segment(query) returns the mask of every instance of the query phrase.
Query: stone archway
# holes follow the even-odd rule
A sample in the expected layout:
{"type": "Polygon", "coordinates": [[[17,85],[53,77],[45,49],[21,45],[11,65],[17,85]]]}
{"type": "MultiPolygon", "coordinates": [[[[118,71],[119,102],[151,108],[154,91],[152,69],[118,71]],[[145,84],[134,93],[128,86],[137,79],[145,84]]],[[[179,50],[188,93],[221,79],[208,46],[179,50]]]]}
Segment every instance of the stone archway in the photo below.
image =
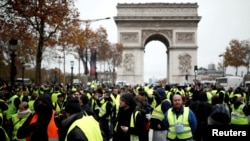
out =
{"type": "Polygon", "coordinates": [[[167,48],[167,78],[169,83],[181,83],[186,82],[185,77],[188,74],[188,83],[192,82],[194,78],[194,73],[193,68],[197,63],[197,32],[198,24],[201,18],[197,11],[198,7],[197,3],[143,3],[133,4],[135,3],[127,4],[117,4],[117,15],[114,19],[117,26],[118,34],[118,42],[123,44],[124,48],[123,53],[123,61],[117,72],[117,80],[124,80],[133,85],[138,84],[144,84],[144,49],[147,43],[153,40],[161,41],[167,48]]]}

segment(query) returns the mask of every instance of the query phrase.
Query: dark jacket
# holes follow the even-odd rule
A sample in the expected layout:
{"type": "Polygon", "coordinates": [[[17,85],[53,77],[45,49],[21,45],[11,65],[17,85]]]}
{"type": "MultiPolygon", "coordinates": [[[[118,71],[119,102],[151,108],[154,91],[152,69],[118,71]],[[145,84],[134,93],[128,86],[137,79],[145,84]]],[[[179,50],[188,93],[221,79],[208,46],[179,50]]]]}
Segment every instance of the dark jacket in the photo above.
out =
{"type": "Polygon", "coordinates": [[[131,116],[134,111],[134,108],[128,109],[129,110],[125,110],[121,108],[120,107],[118,114],[118,122],[117,129],[114,133],[113,137],[113,141],[130,141],[130,134],[137,135],[138,135],[140,140],[141,137],[140,136],[143,136],[144,131],[143,128],[145,128],[145,123],[144,123],[142,115],[139,112],[135,118],[135,127],[133,128],[130,127],[130,122],[131,116]],[[124,133],[120,127],[121,126],[125,126],[129,127],[128,132],[126,133],[124,133]]]}

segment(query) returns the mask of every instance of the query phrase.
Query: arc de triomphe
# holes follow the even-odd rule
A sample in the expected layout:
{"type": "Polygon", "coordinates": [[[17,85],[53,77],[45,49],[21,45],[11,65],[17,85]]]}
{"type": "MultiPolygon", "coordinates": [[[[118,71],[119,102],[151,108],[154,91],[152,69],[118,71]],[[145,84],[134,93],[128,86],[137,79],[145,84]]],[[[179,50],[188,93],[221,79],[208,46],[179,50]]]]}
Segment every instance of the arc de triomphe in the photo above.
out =
{"type": "Polygon", "coordinates": [[[123,51],[123,61],[117,71],[117,80],[124,80],[133,85],[138,84],[143,84],[144,82],[144,59],[144,50],[147,43],[154,40],[160,41],[167,47],[167,65],[166,63],[167,70],[166,75],[169,83],[181,83],[186,82],[185,77],[188,74],[188,83],[192,82],[194,79],[194,66],[197,65],[197,32],[198,24],[201,18],[197,11],[198,7],[197,3],[129,3],[131,4],[125,3],[124,4],[118,3],[117,8],[117,16],[113,17],[117,26],[118,38],[118,43],[122,43],[124,48],[123,51]]]}

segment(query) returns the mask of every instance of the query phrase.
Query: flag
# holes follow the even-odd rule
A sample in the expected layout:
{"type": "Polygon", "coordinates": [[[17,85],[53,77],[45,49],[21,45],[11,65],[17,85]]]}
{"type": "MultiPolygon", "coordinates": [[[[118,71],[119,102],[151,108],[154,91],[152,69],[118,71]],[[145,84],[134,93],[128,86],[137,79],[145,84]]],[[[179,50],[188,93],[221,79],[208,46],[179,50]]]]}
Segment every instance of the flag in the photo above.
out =
{"type": "Polygon", "coordinates": [[[96,50],[92,50],[91,52],[90,63],[90,76],[95,76],[96,74],[96,57],[97,53],[96,50]]]}

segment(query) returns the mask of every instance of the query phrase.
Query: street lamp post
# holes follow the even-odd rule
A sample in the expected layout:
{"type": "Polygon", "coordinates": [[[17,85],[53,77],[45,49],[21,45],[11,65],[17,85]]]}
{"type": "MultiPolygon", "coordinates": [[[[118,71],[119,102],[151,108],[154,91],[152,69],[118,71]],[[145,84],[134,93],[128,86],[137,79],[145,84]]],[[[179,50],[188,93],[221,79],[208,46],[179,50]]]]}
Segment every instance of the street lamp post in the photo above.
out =
{"type": "Polygon", "coordinates": [[[73,73],[74,61],[70,61],[71,67],[71,87],[73,84],[73,73]]]}
{"type": "Polygon", "coordinates": [[[224,62],[224,54],[220,54],[219,57],[222,57],[223,61],[222,59],[222,70],[223,68],[222,73],[223,78],[225,76],[224,65],[225,65],[224,62]]]}
{"type": "Polygon", "coordinates": [[[22,84],[24,87],[24,72],[25,66],[24,68],[25,62],[23,61],[21,62],[22,66],[22,84]]]}
{"type": "Polygon", "coordinates": [[[59,81],[59,85],[61,82],[60,83],[61,71],[60,67],[61,61],[61,59],[65,58],[62,56],[56,56],[54,57],[59,59],[59,63],[58,61],[59,65],[59,75],[58,77],[59,81]]]}
{"type": "Polygon", "coordinates": [[[12,88],[15,84],[15,77],[17,72],[15,64],[15,60],[16,54],[15,55],[16,50],[16,46],[18,42],[19,41],[15,39],[11,39],[10,41],[9,39],[9,42],[11,54],[10,53],[11,59],[10,74],[10,78],[11,86],[12,88]]]}

